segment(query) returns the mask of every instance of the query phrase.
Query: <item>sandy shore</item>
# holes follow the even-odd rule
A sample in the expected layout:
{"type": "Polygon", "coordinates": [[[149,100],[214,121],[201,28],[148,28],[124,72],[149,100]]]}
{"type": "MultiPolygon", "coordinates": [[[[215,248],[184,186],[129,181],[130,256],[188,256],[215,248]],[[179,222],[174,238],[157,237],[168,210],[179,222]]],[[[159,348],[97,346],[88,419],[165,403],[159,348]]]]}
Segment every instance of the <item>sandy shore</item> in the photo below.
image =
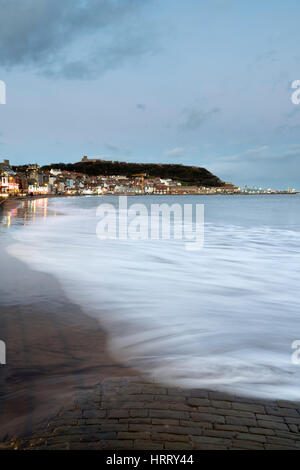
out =
{"type": "Polygon", "coordinates": [[[79,307],[69,302],[55,279],[48,275],[31,271],[20,263],[7,259],[1,254],[1,262],[14,263],[14,269],[9,271],[4,284],[0,285],[1,307],[0,326],[1,338],[7,345],[7,364],[0,367],[0,439],[9,438],[32,433],[36,427],[74,399],[78,391],[89,391],[104,377],[131,375],[135,373],[115,362],[106,351],[106,338],[97,321],[84,314],[79,307]],[[5,305],[5,296],[4,291],[8,285],[14,286],[17,301],[15,305],[5,305]],[[26,298],[32,297],[36,300],[30,304],[26,298]],[[20,298],[24,298],[24,302],[20,304],[20,298]]]}
{"type": "Polygon", "coordinates": [[[2,211],[2,213],[8,212],[7,211],[15,208],[18,207],[18,206],[22,200],[23,199],[15,198],[0,198],[0,216],[2,211]]]}
{"type": "MultiPolygon", "coordinates": [[[[60,284],[53,276],[32,270],[6,253],[5,244],[0,237],[0,264],[4,269],[5,274],[0,284],[0,339],[5,341],[7,348],[7,364],[0,366],[0,448],[33,449],[155,449],[300,449],[300,403],[249,399],[206,390],[187,390],[145,381],[141,374],[115,362],[107,352],[105,334],[96,320],[88,316],[67,298],[60,284]]],[[[4,203],[4,214],[18,207],[20,200],[10,199],[4,203]]]]}
{"type": "MultiPolygon", "coordinates": [[[[47,274],[31,270],[24,264],[8,255],[5,250],[5,245],[0,244],[0,265],[6,269],[0,284],[0,339],[6,343],[7,352],[6,365],[0,365],[0,440],[30,434],[37,426],[41,425],[61,408],[71,402],[79,391],[90,391],[97,382],[105,377],[131,375],[137,373],[115,362],[106,351],[106,337],[98,322],[84,313],[78,306],[71,303],[55,278],[47,274]],[[11,291],[15,295],[12,302],[11,291]]],[[[15,199],[5,201],[3,215],[19,205],[20,201],[15,199]]]]}
{"type": "MultiPolygon", "coordinates": [[[[14,197],[4,198],[0,196],[0,211],[7,211],[11,210],[19,206],[20,203],[33,200],[46,199],[52,198],[71,197],[77,197],[79,196],[51,195],[38,195],[40,196],[36,196],[14,197]]],[[[0,213],[1,216],[1,212],[0,213]]]]}

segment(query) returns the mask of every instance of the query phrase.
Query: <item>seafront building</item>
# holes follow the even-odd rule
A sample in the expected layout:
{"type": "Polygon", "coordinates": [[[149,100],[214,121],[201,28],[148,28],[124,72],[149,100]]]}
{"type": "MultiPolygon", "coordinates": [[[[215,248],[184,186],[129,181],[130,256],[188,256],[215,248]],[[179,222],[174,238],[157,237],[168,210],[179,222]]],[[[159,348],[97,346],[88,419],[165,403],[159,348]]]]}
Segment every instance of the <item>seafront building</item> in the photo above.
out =
{"type": "MultiPolygon", "coordinates": [[[[4,160],[0,165],[0,196],[5,197],[17,195],[27,196],[42,195],[103,195],[107,194],[122,195],[200,195],[227,194],[265,194],[280,192],[271,189],[265,190],[257,187],[251,188],[247,186],[241,189],[230,182],[225,182],[223,186],[219,187],[208,187],[193,185],[170,179],[156,177],[152,177],[145,175],[134,175],[130,177],[122,175],[102,175],[92,176],[82,173],[57,169],[58,168],[42,169],[38,164],[30,164],[20,167],[11,167],[9,160],[4,160]]],[[[93,162],[98,160],[83,157],[83,162],[93,162]]],[[[296,192],[294,190],[285,192],[296,192]]]]}
{"type": "Polygon", "coordinates": [[[3,163],[0,163],[0,194],[5,196],[6,195],[14,195],[19,193],[19,185],[16,172],[14,172],[10,165],[10,164],[9,160],[4,160],[3,163]]]}

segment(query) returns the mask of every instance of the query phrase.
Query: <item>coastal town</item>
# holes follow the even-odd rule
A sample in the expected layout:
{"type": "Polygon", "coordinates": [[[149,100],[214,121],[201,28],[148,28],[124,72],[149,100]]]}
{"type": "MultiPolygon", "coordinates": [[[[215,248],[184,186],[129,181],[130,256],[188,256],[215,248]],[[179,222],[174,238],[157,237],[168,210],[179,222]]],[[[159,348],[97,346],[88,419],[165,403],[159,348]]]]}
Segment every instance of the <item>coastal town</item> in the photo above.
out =
{"type": "MultiPolygon", "coordinates": [[[[262,194],[297,193],[295,189],[283,191],[256,187],[251,188],[247,186],[241,188],[230,182],[226,182],[221,186],[212,186],[192,185],[169,178],[152,177],[143,172],[129,176],[119,175],[98,175],[92,176],[81,172],[67,171],[56,167],[44,169],[37,164],[30,164],[19,167],[12,166],[9,160],[4,159],[0,166],[0,198],[14,197],[67,195],[65,196],[80,195],[192,195],[229,194],[262,194]]],[[[85,155],[80,162],[86,163],[95,162],[85,155]]]]}

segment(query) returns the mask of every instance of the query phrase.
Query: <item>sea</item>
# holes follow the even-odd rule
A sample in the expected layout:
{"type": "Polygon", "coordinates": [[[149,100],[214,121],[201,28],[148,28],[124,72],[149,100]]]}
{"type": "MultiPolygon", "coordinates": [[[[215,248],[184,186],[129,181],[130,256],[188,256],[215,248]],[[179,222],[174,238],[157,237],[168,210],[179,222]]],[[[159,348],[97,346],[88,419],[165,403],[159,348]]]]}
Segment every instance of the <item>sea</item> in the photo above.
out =
{"type": "MultiPolygon", "coordinates": [[[[67,297],[87,314],[97,319],[107,334],[107,347],[111,355],[124,365],[135,368],[146,376],[174,386],[210,389],[254,397],[294,400],[300,400],[300,331],[300,194],[284,195],[132,196],[127,198],[128,207],[139,203],[144,218],[150,217],[152,204],[202,206],[204,211],[203,242],[199,249],[188,250],[184,240],[173,237],[112,237],[98,236],[101,209],[105,203],[108,216],[119,217],[119,196],[63,197],[30,201],[26,217],[16,210],[1,218],[1,235],[6,242],[1,246],[11,256],[26,264],[33,270],[53,275],[60,283],[67,297]]],[[[22,303],[23,298],[15,299],[13,288],[5,293],[4,303],[22,303]]],[[[177,224],[182,224],[180,217],[171,219],[174,234],[177,224]]]]}

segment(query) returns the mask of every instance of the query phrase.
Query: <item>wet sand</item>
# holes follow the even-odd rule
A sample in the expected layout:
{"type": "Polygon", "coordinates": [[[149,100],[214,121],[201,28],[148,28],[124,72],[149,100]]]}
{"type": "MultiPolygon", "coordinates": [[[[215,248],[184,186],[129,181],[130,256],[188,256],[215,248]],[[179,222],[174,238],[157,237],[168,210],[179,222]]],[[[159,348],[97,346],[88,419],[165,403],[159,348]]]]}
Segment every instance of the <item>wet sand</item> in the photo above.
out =
{"type": "Polygon", "coordinates": [[[22,200],[18,198],[0,198],[0,218],[1,216],[1,215],[6,213],[10,210],[15,208],[18,207],[18,206],[22,200]]]}
{"type": "MultiPolygon", "coordinates": [[[[0,339],[6,343],[6,365],[0,365],[0,441],[31,434],[35,429],[42,425],[62,407],[73,401],[78,392],[91,391],[96,383],[106,377],[135,375],[135,372],[115,362],[106,351],[106,337],[98,322],[84,313],[78,306],[71,303],[64,293],[58,281],[51,275],[31,270],[24,264],[8,255],[1,243],[0,249],[1,258],[2,279],[0,283],[0,339]],[[14,295],[14,301],[11,300],[11,291],[14,295]]],[[[6,212],[20,205],[18,200],[10,200],[4,203],[6,212]]]]}

